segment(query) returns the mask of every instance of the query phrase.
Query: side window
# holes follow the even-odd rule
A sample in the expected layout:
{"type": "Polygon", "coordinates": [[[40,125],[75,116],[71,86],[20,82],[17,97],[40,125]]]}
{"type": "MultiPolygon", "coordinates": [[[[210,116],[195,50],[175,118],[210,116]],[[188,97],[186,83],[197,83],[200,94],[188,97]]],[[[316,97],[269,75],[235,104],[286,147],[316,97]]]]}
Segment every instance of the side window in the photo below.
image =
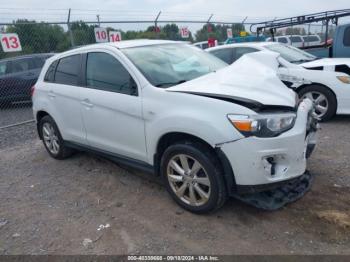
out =
{"type": "Polygon", "coordinates": [[[233,62],[232,48],[223,48],[225,49],[215,50],[210,53],[212,54],[225,62],[229,64],[232,64],[233,62]]]}
{"type": "Polygon", "coordinates": [[[7,62],[0,62],[0,77],[6,74],[7,72],[7,62]]]}
{"type": "Polygon", "coordinates": [[[43,57],[37,57],[33,58],[33,69],[38,69],[42,68],[44,64],[46,59],[43,57]]]}
{"type": "Polygon", "coordinates": [[[346,28],[344,34],[344,38],[343,40],[344,46],[350,46],[350,26],[346,28]]]}
{"type": "Polygon", "coordinates": [[[44,80],[45,82],[49,82],[53,83],[55,79],[55,71],[57,64],[58,61],[54,61],[49,67],[45,75],[44,80]]]}
{"type": "Polygon", "coordinates": [[[71,56],[65,57],[59,60],[54,79],[55,84],[56,83],[68,85],[78,85],[78,78],[80,67],[80,55],[73,55],[71,56]]]}
{"type": "Polygon", "coordinates": [[[32,67],[30,59],[20,59],[16,60],[13,60],[11,63],[11,73],[18,73],[30,70],[33,69],[30,67],[32,67]]]}
{"type": "Polygon", "coordinates": [[[208,43],[203,43],[202,45],[202,49],[207,49],[209,47],[208,43]]]}
{"type": "Polygon", "coordinates": [[[246,47],[238,47],[236,48],[235,49],[235,61],[242,57],[244,55],[250,53],[256,52],[260,51],[254,48],[246,47]]]}
{"type": "Polygon", "coordinates": [[[286,44],[288,43],[288,41],[286,37],[281,37],[277,39],[278,42],[286,44]]]}
{"type": "Polygon", "coordinates": [[[89,53],[87,57],[86,72],[86,83],[87,87],[101,90],[125,94],[132,95],[137,95],[137,87],[135,82],[129,73],[124,67],[116,58],[109,54],[105,53],[97,52],[89,53]]]}
{"type": "Polygon", "coordinates": [[[290,37],[291,42],[295,43],[299,43],[302,42],[302,38],[300,37],[294,36],[296,37],[290,37]]]}

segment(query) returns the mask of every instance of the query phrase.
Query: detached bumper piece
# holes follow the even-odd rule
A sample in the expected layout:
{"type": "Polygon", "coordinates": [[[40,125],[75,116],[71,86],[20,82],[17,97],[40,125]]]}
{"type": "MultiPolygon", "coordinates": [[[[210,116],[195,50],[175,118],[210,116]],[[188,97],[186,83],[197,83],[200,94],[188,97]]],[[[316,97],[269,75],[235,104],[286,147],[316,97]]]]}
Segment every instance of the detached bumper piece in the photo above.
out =
{"type": "Polygon", "coordinates": [[[280,186],[276,188],[267,191],[241,195],[234,195],[233,197],[242,201],[257,208],[269,211],[277,210],[283,207],[288,204],[296,201],[304,196],[310,189],[312,185],[313,181],[313,177],[307,170],[303,175],[294,180],[280,186]]]}

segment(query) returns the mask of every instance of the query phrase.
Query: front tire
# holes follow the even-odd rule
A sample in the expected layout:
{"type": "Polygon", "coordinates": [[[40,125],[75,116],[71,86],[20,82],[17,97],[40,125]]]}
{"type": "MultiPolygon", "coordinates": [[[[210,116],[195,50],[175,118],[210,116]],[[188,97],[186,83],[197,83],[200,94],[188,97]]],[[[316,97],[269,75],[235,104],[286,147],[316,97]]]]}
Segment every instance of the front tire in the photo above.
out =
{"type": "Polygon", "coordinates": [[[64,145],[64,141],[55,122],[51,116],[47,115],[42,118],[39,123],[39,128],[42,140],[45,147],[50,156],[56,159],[61,160],[67,158],[72,155],[73,151],[73,150],[69,148],[64,145]]]}
{"type": "Polygon", "coordinates": [[[164,180],[167,190],[175,201],[182,207],[187,210],[194,213],[207,213],[215,210],[221,207],[225,202],[227,198],[227,193],[220,165],[216,157],[209,148],[199,143],[185,142],[172,145],[166,149],[162,157],[161,164],[161,174],[164,180]]]}
{"type": "Polygon", "coordinates": [[[337,109],[337,100],[333,92],[326,87],[319,85],[311,85],[301,89],[298,93],[298,94],[301,99],[306,98],[310,98],[308,99],[312,100],[315,105],[315,112],[318,118],[322,121],[327,121],[331,119],[335,114],[337,109]]]}

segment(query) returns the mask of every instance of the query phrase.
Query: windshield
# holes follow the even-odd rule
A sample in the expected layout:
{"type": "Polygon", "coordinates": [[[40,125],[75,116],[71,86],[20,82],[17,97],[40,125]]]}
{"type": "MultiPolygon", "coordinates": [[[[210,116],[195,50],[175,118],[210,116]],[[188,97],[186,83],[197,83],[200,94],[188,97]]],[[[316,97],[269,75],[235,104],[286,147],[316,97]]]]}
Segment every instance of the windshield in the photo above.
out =
{"type": "Polygon", "coordinates": [[[163,44],[159,45],[156,45],[137,47],[122,49],[122,51],[134,64],[143,74],[152,85],[164,88],[179,84],[199,77],[227,66],[227,64],[214,56],[193,46],[182,44],[163,44]]]}
{"type": "Polygon", "coordinates": [[[270,50],[279,53],[283,58],[292,63],[300,63],[305,62],[312,61],[317,59],[317,57],[310,54],[306,52],[292,46],[280,44],[273,44],[269,45],[264,46],[270,50]]]}

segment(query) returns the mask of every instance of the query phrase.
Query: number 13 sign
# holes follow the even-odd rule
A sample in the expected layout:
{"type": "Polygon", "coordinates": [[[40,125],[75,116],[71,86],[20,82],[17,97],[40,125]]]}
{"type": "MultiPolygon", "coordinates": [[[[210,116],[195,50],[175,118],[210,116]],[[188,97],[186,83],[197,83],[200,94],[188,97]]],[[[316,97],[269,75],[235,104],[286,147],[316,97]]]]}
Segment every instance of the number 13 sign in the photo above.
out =
{"type": "Polygon", "coordinates": [[[18,35],[15,33],[9,33],[5,34],[0,34],[0,39],[3,51],[6,52],[13,52],[22,51],[22,49],[18,35]]]}

